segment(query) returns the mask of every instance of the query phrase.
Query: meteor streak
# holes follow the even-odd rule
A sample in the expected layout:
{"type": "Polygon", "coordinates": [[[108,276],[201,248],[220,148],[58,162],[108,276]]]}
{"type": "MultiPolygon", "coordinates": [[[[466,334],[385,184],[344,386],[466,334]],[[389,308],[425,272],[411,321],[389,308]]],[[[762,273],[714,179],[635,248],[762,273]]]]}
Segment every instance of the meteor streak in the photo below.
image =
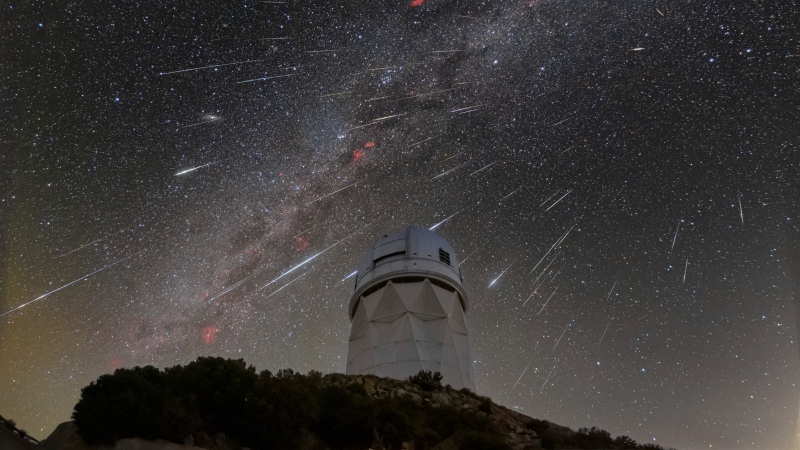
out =
{"type": "Polygon", "coordinates": [[[522,372],[520,376],[518,378],[515,384],[512,388],[512,392],[516,386],[519,382],[524,374],[525,373],[532,362],[531,360],[522,372]]]}
{"type": "Polygon", "coordinates": [[[484,106],[484,104],[478,104],[476,105],[470,106],[453,110],[449,111],[452,113],[454,113],[468,110],[475,109],[479,108],[484,106]]]}
{"type": "Polygon", "coordinates": [[[478,111],[482,108],[480,107],[476,108],[475,108],[463,111],[458,112],[458,114],[466,114],[478,111]]]}
{"type": "Polygon", "coordinates": [[[331,245],[319,252],[296,265],[291,268],[279,276],[256,290],[255,293],[269,286],[289,274],[320,256],[329,250],[335,247],[342,242],[348,239],[354,235],[360,232],[369,226],[369,224],[363,227],[331,245]]]}
{"type": "Polygon", "coordinates": [[[554,364],[553,368],[547,377],[542,385],[541,390],[540,388],[540,393],[542,392],[550,377],[555,370],[558,364],[559,360],[559,358],[557,358],[555,365],[554,364]]]}
{"type": "Polygon", "coordinates": [[[469,161],[463,163],[440,174],[431,178],[431,180],[444,176],[464,166],[465,165],[469,164],[469,161]]]}
{"type": "Polygon", "coordinates": [[[563,190],[558,190],[549,197],[543,201],[540,205],[540,207],[547,203],[549,200],[562,191],[563,190]]]}
{"type": "Polygon", "coordinates": [[[65,256],[82,249],[88,246],[96,243],[102,240],[102,238],[98,239],[95,239],[97,240],[90,242],[70,251],[63,254],[55,258],[60,258],[65,256]]]}
{"type": "Polygon", "coordinates": [[[279,78],[295,76],[299,74],[293,73],[295,74],[289,74],[273,76],[244,80],[236,82],[236,84],[250,83],[251,82],[262,81],[279,78]]]}
{"type": "Polygon", "coordinates": [[[571,232],[574,227],[577,224],[573,224],[564,236],[563,236],[559,242],[559,245],[566,239],[571,232]]]}
{"type": "Polygon", "coordinates": [[[616,199],[619,195],[627,186],[628,185],[623,185],[623,186],[615,195],[613,199],[612,197],[612,201],[616,199]]]}
{"type": "Polygon", "coordinates": [[[740,213],[741,220],[743,225],[744,225],[743,211],[742,206],[741,199],[741,195],[739,192],[738,196],[740,213]]]}
{"type": "Polygon", "coordinates": [[[684,275],[683,276],[683,282],[685,285],[686,276],[688,268],[688,256],[686,259],[684,275]]]}
{"type": "Polygon", "coordinates": [[[616,283],[616,281],[614,281],[614,282],[611,289],[608,294],[606,300],[605,299],[604,303],[607,302],[615,287],[616,283]]]}
{"type": "Polygon", "coordinates": [[[537,316],[541,314],[541,313],[545,308],[556,292],[560,286],[560,283],[555,289],[548,299],[537,314],[537,316]]]}
{"type": "Polygon", "coordinates": [[[445,219],[429,228],[430,231],[434,230],[438,227],[457,215],[461,213],[463,210],[463,209],[459,211],[446,218],[445,219]]]}
{"type": "Polygon", "coordinates": [[[296,238],[307,232],[316,228],[316,225],[313,226],[308,228],[300,232],[293,236],[293,238],[296,238]]]}
{"type": "Polygon", "coordinates": [[[269,298],[282,290],[287,287],[291,284],[304,276],[310,272],[310,271],[302,274],[295,278],[294,279],[275,291],[270,294],[263,299],[265,299],[269,298]]]}
{"type": "Polygon", "coordinates": [[[342,191],[358,184],[361,181],[358,181],[339,189],[335,191],[318,198],[310,202],[306,203],[306,205],[308,205],[316,202],[342,191]]]}
{"type": "Polygon", "coordinates": [[[571,189],[561,197],[554,203],[549,207],[545,210],[548,211],[554,207],[556,205],[574,190],[571,189]]]}
{"type": "Polygon", "coordinates": [[[263,61],[265,61],[260,59],[258,60],[250,60],[219,64],[199,67],[172,71],[166,72],[161,72],[157,75],[161,76],[171,74],[180,73],[205,69],[221,67],[225,66],[252,63],[263,61]]]}
{"type": "Polygon", "coordinates": [[[502,200],[499,201],[502,201],[519,191],[522,187],[521,185],[519,188],[513,191],[507,195],[500,199],[502,200]]]}
{"type": "Polygon", "coordinates": [[[182,129],[193,127],[208,123],[214,122],[219,120],[220,118],[219,116],[209,115],[207,119],[200,122],[195,123],[187,125],[180,127],[182,129]]]}
{"type": "Polygon", "coordinates": [[[174,174],[174,176],[180,176],[200,169],[220,162],[223,160],[219,160],[217,161],[216,161],[199,166],[183,170],[178,172],[179,173],[174,174]]]}
{"type": "Polygon", "coordinates": [[[511,268],[516,261],[516,260],[510,264],[507,268],[502,271],[500,275],[493,280],[489,285],[488,287],[492,287],[503,275],[505,273],[511,268]]]}
{"type": "Polygon", "coordinates": [[[544,283],[544,281],[541,282],[529,296],[525,301],[522,306],[526,306],[525,305],[535,294],[538,290],[544,283]]]}
{"type": "MultiPolygon", "coordinates": [[[[400,98],[394,99],[394,101],[398,101],[408,99],[420,97],[437,94],[454,90],[460,89],[460,87],[456,87],[458,88],[453,88],[434,91],[429,92],[400,98]]],[[[458,83],[461,84],[472,84],[470,83],[458,83]]]]}
{"type": "Polygon", "coordinates": [[[441,134],[438,135],[432,136],[425,139],[421,141],[419,141],[409,145],[407,148],[410,148],[418,145],[443,135],[441,134]]]}
{"type": "Polygon", "coordinates": [[[343,282],[348,279],[356,275],[358,271],[354,271],[348,275],[344,277],[341,281],[342,282],[343,282]]]}
{"type": "MultiPolygon", "coordinates": [[[[547,269],[557,260],[560,253],[557,253],[554,257],[543,270],[540,274],[534,281],[534,285],[541,277],[547,273],[547,269]]],[[[546,282],[546,277],[544,281],[543,279],[543,284],[545,280],[546,282]]]]}
{"type": "Polygon", "coordinates": [[[375,125],[381,122],[369,122],[369,123],[361,125],[344,130],[346,132],[362,128],[369,126],[375,125]]]}
{"type": "Polygon", "coordinates": [[[401,114],[397,114],[374,119],[368,123],[361,125],[345,130],[346,131],[350,131],[362,128],[380,123],[382,121],[402,116],[407,115],[407,113],[403,113],[401,114]]]}
{"type": "Polygon", "coordinates": [[[680,227],[681,223],[679,220],[679,222],[672,242],[671,251],[675,248],[674,247],[677,237],[680,227]]]}
{"type": "Polygon", "coordinates": [[[206,303],[209,303],[221,297],[231,291],[239,287],[248,280],[252,278],[256,274],[251,274],[253,275],[248,276],[241,280],[235,283],[226,289],[209,299],[206,303]]]}
{"type": "Polygon", "coordinates": [[[471,256],[475,254],[478,250],[476,249],[461,261],[460,265],[463,265],[471,256]]]}
{"type": "Polygon", "coordinates": [[[552,125],[551,127],[554,127],[559,125],[567,121],[572,119],[575,116],[570,116],[552,125]]]}
{"type": "Polygon", "coordinates": [[[23,308],[33,303],[44,299],[54,293],[72,285],[81,281],[91,276],[114,266],[136,255],[131,256],[127,257],[113,263],[105,266],[64,285],[46,293],[32,300],[25,303],[5,312],[0,314],[0,318],[1,317],[23,308]]]}
{"type": "Polygon", "coordinates": [[[563,242],[574,227],[574,223],[573,226],[560,238],[554,243],[548,251],[537,264],[529,273],[533,273],[536,269],[552,250],[562,242],[563,242]]]}
{"type": "Polygon", "coordinates": [[[445,162],[462,154],[466,152],[461,152],[456,154],[444,159],[445,160],[440,161],[440,163],[441,163],[445,162]]]}
{"type": "Polygon", "coordinates": [[[500,160],[493,162],[485,166],[470,174],[469,176],[472,176],[492,166],[498,162],[500,160]]]}
{"type": "Polygon", "coordinates": [[[397,114],[383,117],[371,120],[373,121],[371,122],[377,122],[390,119],[392,118],[399,117],[406,115],[408,114],[406,113],[400,113],[402,114],[397,114]]]}
{"type": "Polygon", "coordinates": [[[601,344],[604,337],[609,327],[610,323],[613,318],[611,318],[608,323],[605,329],[603,334],[602,334],[601,338],[596,346],[596,349],[601,344]]]}
{"type": "Polygon", "coordinates": [[[566,263],[564,263],[558,270],[555,275],[551,278],[549,283],[547,284],[552,284],[552,282],[556,279],[563,269],[566,263]]]}
{"type": "Polygon", "coordinates": [[[571,326],[572,322],[575,319],[572,319],[567,325],[564,330],[563,330],[561,335],[557,341],[553,348],[553,352],[554,351],[565,333],[570,326],[571,326]]]}
{"type": "Polygon", "coordinates": [[[353,91],[343,91],[336,93],[328,94],[320,96],[321,98],[330,97],[336,96],[349,94],[355,92],[353,91]]]}

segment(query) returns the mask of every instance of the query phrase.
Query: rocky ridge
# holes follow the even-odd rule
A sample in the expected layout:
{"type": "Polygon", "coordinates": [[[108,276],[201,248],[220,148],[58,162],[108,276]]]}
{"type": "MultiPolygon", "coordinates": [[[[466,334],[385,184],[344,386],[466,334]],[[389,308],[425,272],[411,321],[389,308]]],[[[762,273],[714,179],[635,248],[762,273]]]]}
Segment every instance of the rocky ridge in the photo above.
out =
{"type": "MultiPolygon", "coordinates": [[[[480,396],[466,389],[456,390],[446,386],[431,390],[427,390],[410,381],[403,381],[369,375],[354,375],[331,374],[323,376],[323,384],[343,386],[354,384],[362,385],[367,394],[374,398],[407,396],[422,407],[438,408],[444,405],[466,409],[490,417],[507,436],[514,450],[533,450],[541,448],[540,442],[535,432],[527,426],[532,418],[493,403],[489,398],[480,396]]],[[[188,437],[183,445],[161,440],[149,441],[138,438],[119,439],[114,446],[86,444],[78,434],[77,429],[73,422],[65,422],[58,426],[51,435],[34,448],[38,450],[232,450],[250,450],[245,447],[241,448],[226,438],[222,432],[212,436],[188,437]]],[[[437,447],[441,450],[455,449],[445,441],[437,447]]],[[[414,446],[412,442],[403,443],[402,450],[413,450],[414,446]]]]}
{"type": "Polygon", "coordinates": [[[389,397],[408,395],[416,402],[421,405],[426,404],[434,408],[444,405],[454,406],[475,411],[480,414],[485,414],[499,426],[506,434],[515,450],[541,449],[539,438],[535,431],[528,426],[532,418],[494,403],[487,397],[480,396],[466,389],[456,390],[446,386],[438,391],[427,391],[409,381],[403,381],[369,375],[351,375],[331,374],[323,378],[333,384],[342,384],[355,383],[363,386],[368,394],[374,398],[389,397]]]}

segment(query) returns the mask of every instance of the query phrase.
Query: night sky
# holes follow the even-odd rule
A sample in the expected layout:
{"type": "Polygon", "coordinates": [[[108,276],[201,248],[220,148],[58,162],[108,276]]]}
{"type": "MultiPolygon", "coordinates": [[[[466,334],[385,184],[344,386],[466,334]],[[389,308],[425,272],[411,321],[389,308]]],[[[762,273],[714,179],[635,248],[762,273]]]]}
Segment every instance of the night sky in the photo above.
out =
{"type": "Polygon", "coordinates": [[[4,2],[0,21],[0,412],[40,439],[69,417],[83,386],[118,367],[182,365],[203,354],[244,359],[258,369],[344,372],[350,324],[346,311],[358,258],[378,236],[412,225],[432,228],[456,248],[472,306],[468,314],[477,390],[500,404],[573,428],[596,425],[613,434],[680,448],[795,449],[800,401],[800,354],[797,341],[800,304],[800,47],[800,7],[793,1],[443,1],[275,1],[87,2],[4,2]]]}

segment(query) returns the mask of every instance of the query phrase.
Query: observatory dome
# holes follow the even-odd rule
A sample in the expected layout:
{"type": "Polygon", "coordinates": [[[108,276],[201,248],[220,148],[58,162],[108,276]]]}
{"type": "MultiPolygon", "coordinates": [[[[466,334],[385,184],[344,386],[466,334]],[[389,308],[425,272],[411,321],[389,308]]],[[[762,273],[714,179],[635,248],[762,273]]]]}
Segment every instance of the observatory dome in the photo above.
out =
{"type": "Polygon", "coordinates": [[[462,285],[462,279],[457,258],[453,249],[442,237],[432,231],[413,226],[400,233],[381,236],[364,254],[359,262],[353,295],[350,300],[348,311],[352,326],[349,344],[347,374],[372,374],[404,380],[422,370],[439,371],[443,376],[443,383],[458,389],[464,387],[475,390],[465,314],[469,307],[467,294],[462,285]]]}

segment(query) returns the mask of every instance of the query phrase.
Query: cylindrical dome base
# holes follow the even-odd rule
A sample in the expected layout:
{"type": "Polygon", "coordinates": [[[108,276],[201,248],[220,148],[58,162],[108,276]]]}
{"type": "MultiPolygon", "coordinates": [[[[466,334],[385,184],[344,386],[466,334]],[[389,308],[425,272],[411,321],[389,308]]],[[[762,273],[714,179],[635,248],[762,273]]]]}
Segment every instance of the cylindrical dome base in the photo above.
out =
{"type": "Polygon", "coordinates": [[[458,292],[450,283],[433,276],[417,276],[407,274],[371,286],[355,301],[349,345],[347,374],[370,374],[398,379],[406,379],[422,370],[440,372],[443,377],[442,383],[457,389],[465,387],[475,390],[463,302],[458,292]]]}

